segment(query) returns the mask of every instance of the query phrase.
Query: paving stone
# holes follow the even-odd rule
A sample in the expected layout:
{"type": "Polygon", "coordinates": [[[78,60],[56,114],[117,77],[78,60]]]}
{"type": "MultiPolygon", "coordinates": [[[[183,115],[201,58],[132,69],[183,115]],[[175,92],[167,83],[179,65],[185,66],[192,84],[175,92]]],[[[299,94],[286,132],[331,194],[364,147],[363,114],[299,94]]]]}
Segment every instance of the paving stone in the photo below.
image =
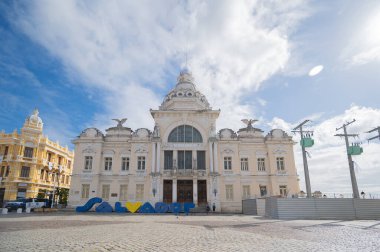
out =
{"type": "Polygon", "coordinates": [[[251,216],[233,215],[186,216],[158,215],[147,216],[137,215],[95,214],[70,214],[43,215],[39,214],[17,215],[8,215],[0,218],[0,251],[148,251],[271,251],[380,251],[380,221],[322,221],[304,220],[284,221],[263,219],[251,216]]]}

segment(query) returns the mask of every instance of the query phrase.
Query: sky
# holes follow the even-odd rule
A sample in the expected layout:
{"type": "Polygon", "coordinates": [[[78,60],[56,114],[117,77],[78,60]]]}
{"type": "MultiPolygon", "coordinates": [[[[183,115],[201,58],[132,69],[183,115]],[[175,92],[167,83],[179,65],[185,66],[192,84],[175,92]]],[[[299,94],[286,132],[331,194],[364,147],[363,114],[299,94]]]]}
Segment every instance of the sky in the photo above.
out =
{"type": "Polygon", "coordinates": [[[165,0],[161,1],[0,1],[0,129],[10,132],[21,127],[26,117],[37,107],[44,124],[44,133],[54,140],[73,148],[71,141],[87,127],[96,127],[103,131],[114,124],[112,118],[128,118],[126,125],[134,129],[155,127],[148,109],[157,109],[164,97],[175,85],[180,70],[187,66],[193,74],[197,88],[205,94],[213,109],[222,109],[216,125],[217,129],[230,128],[236,131],[243,126],[241,119],[252,118],[260,120],[254,125],[268,132],[274,128],[281,128],[293,136],[296,165],[300,179],[300,187],[305,191],[303,167],[298,135],[292,135],[291,130],[304,119],[311,119],[307,129],[314,130],[315,145],[308,150],[312,191],[348,194],[352,193],[344,140],[333,135],[343,132],[335,130],[346,122],[357,119],[348,129],[349,133],[359,134],[359,138],[349,140],[363,145],[364,153],[354,158],[359,190],[380,197],[380,141],[376,140],[368,143],[367,138],[377,135],[364,133],[380,125],[380,26],[380,1],[357,1],[305,1],[301,0],[287,1],[230,1],[226,0],[194,1],[165,0]]]}

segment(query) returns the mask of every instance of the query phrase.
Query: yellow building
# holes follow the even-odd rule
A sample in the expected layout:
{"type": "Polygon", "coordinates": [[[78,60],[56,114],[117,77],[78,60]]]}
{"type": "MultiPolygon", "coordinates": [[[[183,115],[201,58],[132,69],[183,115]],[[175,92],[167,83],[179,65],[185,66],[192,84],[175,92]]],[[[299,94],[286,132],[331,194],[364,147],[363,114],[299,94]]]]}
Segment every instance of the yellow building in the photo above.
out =
{"type": "Polygon", "coordinates": [[[27,117],[20,133],[16,130],[12,133],[6,134],[3,129],[0,134],[0,208],[4,201],[15,200],[21,198],[36,198],[38,194],[45,197],[51,196],[56,187],[69,189],[70,185],[70,177],[72,173],[72,168],[74,153],[67,148],[60,146],[58,142],[54,142],[48,139],[48,137],[43,135],[43,123],[40,117],[38,116],[39,112],[36,108],[31,116],[27,117]]]}

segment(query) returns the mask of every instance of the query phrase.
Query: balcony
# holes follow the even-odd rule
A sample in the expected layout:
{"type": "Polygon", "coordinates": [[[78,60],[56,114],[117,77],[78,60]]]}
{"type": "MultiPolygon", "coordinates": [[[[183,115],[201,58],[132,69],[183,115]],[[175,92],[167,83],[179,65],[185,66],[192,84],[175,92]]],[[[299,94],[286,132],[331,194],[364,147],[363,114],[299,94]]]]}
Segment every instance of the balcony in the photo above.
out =
{"type": "Polygon", "coordinates": [[[179,169],[175,167],[171,169],[165,169],[163,170],[163,174],[167,176],[181,176],[185,177],[192,176],[202,177],[207,176],[207,172],[206,169],[199,170],[193,169],[179,169]]]}
{"type": "Polygon", "coordinates": [[[33,157],[32,158],[28,157],[23,157],[25,156],[18,155],[17,157],[17,161],[22,162],[37,163],[37,158],[33,157]]]}
{"type": "Polygon", "coordinates": [[[276,175],[281,176],[287,176],[287,171],[285,170],[277,170],[277,171],[276,175]]]}

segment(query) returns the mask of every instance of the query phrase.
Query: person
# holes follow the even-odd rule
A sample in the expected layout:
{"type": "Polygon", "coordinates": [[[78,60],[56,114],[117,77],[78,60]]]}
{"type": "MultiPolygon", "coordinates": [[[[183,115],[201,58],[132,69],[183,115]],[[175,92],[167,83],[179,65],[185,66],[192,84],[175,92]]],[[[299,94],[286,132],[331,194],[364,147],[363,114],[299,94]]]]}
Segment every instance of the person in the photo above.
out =
{"type": "Polygon", "coordinates": [[[209,203],[207,203],[206,208],[207,215],[210,211],[210,208],[209,203]]]}
{"type": "Polygon", "coordinates": [[[214,213],[216,209],[216,206],[214,202],[212,208],[214,213]]]}

